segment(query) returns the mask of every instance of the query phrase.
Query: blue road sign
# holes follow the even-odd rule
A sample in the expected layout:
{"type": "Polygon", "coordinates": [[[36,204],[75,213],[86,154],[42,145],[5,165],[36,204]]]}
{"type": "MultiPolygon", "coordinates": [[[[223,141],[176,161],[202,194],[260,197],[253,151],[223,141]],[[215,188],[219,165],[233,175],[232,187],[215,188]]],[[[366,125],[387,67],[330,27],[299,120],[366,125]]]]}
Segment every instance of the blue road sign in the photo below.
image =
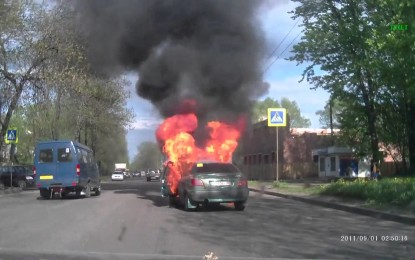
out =
{"type": "Polygon", "coordinates": [[[286,109],[284,108],[268,108],[268,126],[275,127],[282,126],[286,126],[286,109]]]}
{"type": "Polygon", "coordinates": [[[18,133],[17,128],[10,128],[12,129],[8,129],[6,134],[5,139],[6,144],[8,144],[12,143],[17,144],[18,142],[18,133]]]}

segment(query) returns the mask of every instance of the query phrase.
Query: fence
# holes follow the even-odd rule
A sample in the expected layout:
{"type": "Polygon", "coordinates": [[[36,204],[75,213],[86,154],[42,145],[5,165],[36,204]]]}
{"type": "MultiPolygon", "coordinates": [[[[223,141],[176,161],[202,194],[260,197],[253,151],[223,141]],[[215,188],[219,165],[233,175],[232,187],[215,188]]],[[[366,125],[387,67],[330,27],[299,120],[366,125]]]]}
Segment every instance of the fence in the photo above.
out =
{"type": "MultiPolygon", "coordinates": [[[[382,176],[387,177],[393,176],[402,172],[404,168],[404,163],[402,162],[382,162],[380,165],[380,171],[382,175],[382,176]]],[[[409,168],[409,165],[407,165],[407,168],[409,168]]]]}
{"type": "MultiPolygon", "coordinates": [[[[286,164],[280,163],[279,168],[278,179],[295,179],[311,177],[318,177],[318,166],[314,163],[300,163],[286,164]]],[[[276,163],[268,164],[259,164],[251,165],[247,164],[240,167],[242,171],[246,174],[247,178],[251,180],[276,180],[276,163]]]]}

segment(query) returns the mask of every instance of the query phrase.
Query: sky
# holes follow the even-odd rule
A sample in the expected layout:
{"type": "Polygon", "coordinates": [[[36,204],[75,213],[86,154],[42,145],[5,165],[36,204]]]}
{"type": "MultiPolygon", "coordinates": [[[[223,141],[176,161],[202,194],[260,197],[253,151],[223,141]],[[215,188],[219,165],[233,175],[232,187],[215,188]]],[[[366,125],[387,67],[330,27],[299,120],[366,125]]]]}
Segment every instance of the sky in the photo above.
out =
{"type": "MultiPolygon", "coordinates": [[[[307,65],[304,64],[297,66],[296,62],[287,61],[286,58],[292,55],[290,43],[294,40],[293,45],[299,41],[302,35],[302,28],[300,27],[301,21],[294,21],[288,12],[294,10],[295,3],[288,1],[280,1],[279,5],[269,5],[259,13],[262,26],[267,42],[269,56],[276,47],[279,46],[272,57],[264,62],[264,69],[268,68],[264,74],[263,80],[270,84],[270,88],[267,94],[260,98],[262,100],[268,97],[275,99],[281,100],[282,97],[286,97],[297,102],[303,116],[311,120],[311,128],[320,128],[319,121],[319,117],[315,114],[317,110],[322,110],[326,103],[329,97],[329,93],[322,89],[310,90],[313,86],[305,81],[299,83],[303,71],[307,65]],[[296,25],[282,43],[281,42],[294,25],[296,25]],[[283,52],[288,47],[284,54],[283,52]]],[[[135,83],[138,77],[132,73],[125,76],[131,84],[125,86],[126,90],[130,92],[130,97],[127,102],[127,107],[133,110],[135,114],[135,118],[127,135],[128,150],[130,159],[136,154],[138,145],[144,141],[155,141],[154,133],[161,120],[157,111],[150,102],[139,97],[135,91],[135,83]]]]}

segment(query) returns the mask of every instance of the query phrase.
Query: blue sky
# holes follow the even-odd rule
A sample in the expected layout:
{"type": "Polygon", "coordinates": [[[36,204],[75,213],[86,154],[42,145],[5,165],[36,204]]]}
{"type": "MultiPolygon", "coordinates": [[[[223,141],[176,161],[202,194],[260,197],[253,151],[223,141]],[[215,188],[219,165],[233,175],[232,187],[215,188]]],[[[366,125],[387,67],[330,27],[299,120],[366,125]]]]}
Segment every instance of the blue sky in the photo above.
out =
{"type": "MultiPolygon", "coordinates": [[[[269,97],[280,100],[283,96],[296,101],[303,115],[311,120],[311,128],[320,128],[319,119],[315,112],[322,109],[329,97],[328,93],[322,89],[314,90],[309,89],[313,87],[305,81],[298,83],[301,78],[301,75],[306,65],[296,66],[296,62],[291,62],[284,59],[291,55],[290,51],[293,46],[289,47],[283,55],[280,54],[302,30],[299,26],[301,22],[300,20],[295,27],[277,50],[272,58],[264,62],[264,69],[279,56],[282,55],[265,73],[263,80],[271,84],[268,94],[260,98],[263,99],[269,97]]],[[[155,140],[152,134],[161,121],[157,111],[149,101],[139,98],[135,92],[135,86],[136,76],[129,74],[127,77],[132,84],[125,87],[131,93],[127,103],[128,107],[134,110],[136,116],[132,128],[136,129],[127,133],[127,139],[130,158],[132,158],[137,150],[137,145],[143,141],[151,140],[155,140]]],[[[296,22],[291,19],[291,14],[286,13],[294,9],[295,4],[290,1],[279,1],[279,4],[271,4],[261,10],[259,14],[269,50],[269,56],[273,50],[282,40],[296,22]]],[[[294,44],[300,40],[302,33],[294,40],[294,44]]]]}

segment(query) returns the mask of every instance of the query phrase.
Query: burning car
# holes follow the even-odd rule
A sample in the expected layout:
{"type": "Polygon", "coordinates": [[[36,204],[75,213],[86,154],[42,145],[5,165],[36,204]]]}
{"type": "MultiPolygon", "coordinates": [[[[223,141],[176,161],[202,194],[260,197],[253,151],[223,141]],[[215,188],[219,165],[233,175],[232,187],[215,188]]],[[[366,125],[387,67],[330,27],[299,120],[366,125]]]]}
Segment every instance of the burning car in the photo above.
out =
{"type": "Polygon", "coordinates": [[[175,164],[172,162],[167,163],[162,179],[162,193],[163,197],[169,197],[171,206],[177,203],[184,206],[185,211],[195,209],[201,205],[209,206],[208,205],[233,202],[236,210],[244,210],[249,194],[247,180],[236,166],[231,163],[227,163],[211,161],[199,161],[193,165],[189,173],[183,175],[180,179],[176,180],[177,170],[175,164]]]}
{"type": "Polygon", "coordinates": [[[197,208],[200,204],[213,204],[233,202],[237,210],[243,210],[249,194],[246,179],[238,168],[231,163],[232,159],[232,155],[238,145],[237,141],[239,138],[245,122],[239,122],[232,124],[216,121],[209,121],[204,129],[208,134],[203,143],[203,146],[198,146],[193,134],[198,126],[198,119],[194,113],[183,114],[175,115],[164,120],[157,130],[156,133],[157,138],[163,146],[163,151],[168,159],[166,163],[161,179],[162,185],[162,196],[169,197],[171,205],[179,202],[188,210],[197,208]]]}

